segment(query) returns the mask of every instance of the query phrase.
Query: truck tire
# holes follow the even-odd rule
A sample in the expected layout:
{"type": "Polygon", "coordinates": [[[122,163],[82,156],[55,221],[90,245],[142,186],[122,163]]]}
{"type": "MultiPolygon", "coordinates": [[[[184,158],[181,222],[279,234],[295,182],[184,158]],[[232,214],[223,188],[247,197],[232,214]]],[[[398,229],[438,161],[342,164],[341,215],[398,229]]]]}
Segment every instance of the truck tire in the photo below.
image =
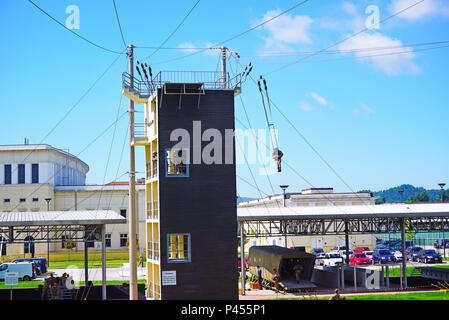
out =
{"type": "Polygon", "coordinates": [[[31,277],[27,275],[23,277],[23,281],[31,281],[31,277]]]}

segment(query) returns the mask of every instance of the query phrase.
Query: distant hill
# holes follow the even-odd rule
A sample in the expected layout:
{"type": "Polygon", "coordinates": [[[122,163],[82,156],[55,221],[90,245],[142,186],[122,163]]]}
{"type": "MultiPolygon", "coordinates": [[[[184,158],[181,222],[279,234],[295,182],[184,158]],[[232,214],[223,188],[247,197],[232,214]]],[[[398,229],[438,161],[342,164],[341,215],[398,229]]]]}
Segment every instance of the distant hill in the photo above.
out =
{"type": "Polygon", "coordinates": [[[409,199],[410,196],[415,197],[415,196],[420,197],[422,193],[427,193],[428,197],[428,201],[438,201],[441,190],[437,189],[431,189],[427,190],[422,187],[416,187],[412,185],[408,184],[404,184],[399,186],[390,188],[385,190],[378,191],[363,190],[359,192],[372,192],[374,196],[379,197],[379,201],[383,201],[384,198],[386,203],[387,202],[391,203],[396,202],[403,202],[409,199]],[[404,191],[402,195],[397,191],[402,190],[404,191]]]}

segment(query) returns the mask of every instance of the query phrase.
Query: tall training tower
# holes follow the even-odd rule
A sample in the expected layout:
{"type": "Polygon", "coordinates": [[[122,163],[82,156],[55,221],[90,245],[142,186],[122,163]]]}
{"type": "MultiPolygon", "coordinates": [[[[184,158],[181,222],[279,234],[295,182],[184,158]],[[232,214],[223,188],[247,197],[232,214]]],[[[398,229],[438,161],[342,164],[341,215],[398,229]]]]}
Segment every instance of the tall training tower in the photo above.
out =
{"type": "Polygon", "coordinates": [[[156,300],[193,299],[238,299],[237,240],[235,147],[234,142],[234,96],[240,93],[240,75],[230,79],[225,69],[220,72],[161,71],[153,77],[137,79],[128,73],[123,74],[123,94],[136,103],[144,104],[144,124],[135,124],[133,145],[145,147],[146,177],[146,210],[147,298],[156,300]]]}

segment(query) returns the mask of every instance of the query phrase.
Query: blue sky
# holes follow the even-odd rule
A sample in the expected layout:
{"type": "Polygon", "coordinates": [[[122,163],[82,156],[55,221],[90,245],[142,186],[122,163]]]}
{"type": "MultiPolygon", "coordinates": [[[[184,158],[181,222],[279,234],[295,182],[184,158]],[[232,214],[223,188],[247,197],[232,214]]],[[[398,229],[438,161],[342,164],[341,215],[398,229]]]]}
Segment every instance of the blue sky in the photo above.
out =
{"type": "MultiPolygon", "coordinates": [[[[377,7],[380,21],[420,0],[325,1],[310,0],[286,14],[225,44],[232,51],[238,51],[243,66],[251,61],[254,67],[252,76],[265,75],[272,100],[339,176],[334,173],[274,108],[272,120],[278,130],[280,148],[284,153],[284,160],[295,169],[296,173],[284,165],[282,173],[263,176],[260,163],[250,166],[258,186],[264,193],[279,192],[279,184],[290,184],[289,192],[311,187],[334,187],[336,191],[380,190],[406,183],[436,189],[439,182],[449,183],[448,107],[447,73],[449,48],[428,49],[437,45],[403,47],[412,44],[448,41],[449,19],[449,5],[443,0],[426,0],[379,25],[379,29],[370,29],[330,48],[331,54],[318,54],[279,70],[288,63],[302,59],[301,53],[320,51],[365,28],[367,20],[373,18],[369,6],[377,7]],[[366,51],[348,52],[354,49],[371,49],[366,51]]],[[[51,20],[26,0],[0,2],[0,39],[3,44],[0,53],[1,68],[0,91],[3,97],[0,144],[18,144],[27,136],[31,143],[47,143],[77,155],[90,165],[87,182],[101,184],[115,179],[117,171],[122,180],[127,180],[128,153],[126,144],[121,162],[120,157],[127,128],[127,114],[86,150],[87,145],[129,108],[127,99],[121,97],[121,74],[127,67],[124,54],[78,104],[74,105],[118,56],[84,42],[51,20]],[[110,162],[107,156],[112,143],[110,162]]],[[[212,1],[202,0],[179,29],[164,46],[176,48],[193,48],[208,47],[230,38],[295,5],[300,1],[212,1]]],[[[115,0],[126,43],[142,46],[159,46],[174,29],[196,1],[170,1],[160,2],[115,0]]],[[[63,24],[67,18],[66,7],[76,4],[80,13],[80,29],[75,31],[89,40],[114,51],[124,50],[111,0],[90,1],[78,0],[64,1],[34,0],[37,4],[63,24]]],[[[161,63],[193,52],[184,49],[172,50],[159,50],[149,61],[154,73],[160,70],[217,70],[218,51],[210,50],[171,62],[161,63]]],[[[254,129],[267,129],[258,88],[250,81],[243,84],[242,98],[254,129]]],[[[238,195],[258,197],[260,193],[241,179],[254,183],[246,164],[238,164],[238,195]]],[[[236,117],[246,125],[246,119],[239,97],[235,99],[236,117]]],[[[143,150],[138,149],[136,167],[143,177],[144,165],[143,150]]],[[[136,59],[144,60],[153,50],[136,48],[136,59]]],[[[231,57],[230,71],[236,73],[236,61],[231,57]]],[[[136,122],[144,115],[138,112],[136,122]]]]}

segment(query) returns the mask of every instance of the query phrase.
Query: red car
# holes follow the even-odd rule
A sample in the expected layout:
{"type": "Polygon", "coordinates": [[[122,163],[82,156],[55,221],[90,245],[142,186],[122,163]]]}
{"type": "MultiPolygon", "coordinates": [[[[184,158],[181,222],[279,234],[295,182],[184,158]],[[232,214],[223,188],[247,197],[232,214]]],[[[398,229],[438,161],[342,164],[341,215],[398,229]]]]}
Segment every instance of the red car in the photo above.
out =
{"type": "MultiPolygon", "coordinates": [[[[248,270],[249,268],[249,258],[247,258],[249,257],[245,258],[245,270],[248,270]]],[[[238,257],[238,268],[240,272],[241,269],[241,257],[238,257]]]]}
{"type": "Polygon", "coordinates": [[[354,249],[354,253],[365,253],[366,255],[366,252],[371,252],[372,254],[372,251],[368,248],[370,247],[364,246],[359,246],[354,249]]]}
{"type": "Polygon", "coordinates": [[[354,252],[354,254],[350,256],[350,260],[349,258],[350,264],[354,265],[371,264],[372,262],[372,260],[363,253],[358,253],[354,252]]]}

